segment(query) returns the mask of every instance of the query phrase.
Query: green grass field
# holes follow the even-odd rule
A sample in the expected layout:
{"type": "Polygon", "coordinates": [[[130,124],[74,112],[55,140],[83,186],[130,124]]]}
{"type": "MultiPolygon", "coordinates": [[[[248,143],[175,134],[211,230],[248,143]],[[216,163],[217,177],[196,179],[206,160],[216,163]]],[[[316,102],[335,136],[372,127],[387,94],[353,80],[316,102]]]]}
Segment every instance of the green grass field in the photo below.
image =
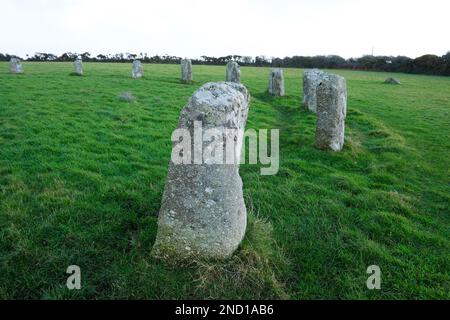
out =
{"type": "Polygon", "coordinates": [[[450,299],[450,193],[449,176],[450,126],[450,78],[397,74],[402,86],[386,85],[382,83],[390,74],[346,71],[332,71],[346,77],[349,91],[346,145],[342,153],[323,152],[314,148],[315,116],[299,108],[302,97],[302,69],[285,69],[287,97],[273,98],[265,94],[269,68],[242,68],[242,79],[253,96],[247,128],[280,130],[280,170],[277,176],[260,176],[259,166],[242,165],[241,172],[249,218],[247,236],[237,254],[229,261],[196,263],[182,267],[170,267],[152,258],[150,253],[156,234],[157,218],[171,151],[170,137],[177,124],[180,111],[194,91],[204,83],[224,80],[226,67],[194,66],[194,85],[179,84],[179,65],[145,65],[145,79],[131,80],[131,64],[85,64],[85,77],[70,76],[72,65],[63,63],[25,63],[25,75],[9,75],[7,63],[0,63],[0,298],[67,299],[190,299],[194,298],[253,299],[450,299]],[[66,267],[79,264],[82,272],[82,291],[69,291],[66,287],[66,267]],[[382,269],[382,290],[368,291],[366,268],[377,264],[382,269]],[[137,99],[131,103],[121,101],[117,95],[131,91],[137,99]]]}

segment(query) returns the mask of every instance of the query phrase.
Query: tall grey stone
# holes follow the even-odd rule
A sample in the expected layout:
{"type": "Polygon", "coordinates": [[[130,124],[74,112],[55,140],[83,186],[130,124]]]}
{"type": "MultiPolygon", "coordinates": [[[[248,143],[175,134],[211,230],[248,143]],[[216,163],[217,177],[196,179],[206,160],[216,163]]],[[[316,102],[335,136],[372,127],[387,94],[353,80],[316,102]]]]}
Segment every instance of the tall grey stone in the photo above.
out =
{"type": "Polygon", "coordinates": [[[19,58],[12,57],[10,60],[10,73],[16,74],[20,74],[23,73],[23,68],[21,62],[19,58]]]}
{"type": "Polygon", "coordinates": [[[347,107],[347,90],[345,78],[337,75],[327,74],[322,79],[317,88],[317,116],[316,139],[316,146],[320,149],[336,151],[341,151],[344,144],[346,111],[347,107]]]}
{"type": "Polygon", "coordinates": [[[192,63],[190,59],[182,59],[181,62],[181,82],[184,83],[192,83],[193,79],[192,72],[192,63]]]}
{"type": "Polygon", "coordinates": [[[135,60],[133,61],[132,70],[132,78],[135,79],[142,78],[144,74],[144,71],[143,66],[140,60],[135,60]]]}
{"type": "Polygon", "coordinates": [[[270,94],[277,96],[284,96],[285,94],[284,79],[283,70],[278,68],[276,68],[271,70],[269,77],[269,86],[268,90],[270,94]]]}
{"type": "Polygon", "coordinates": [[[231,82],[240,83],[240,75],[241,77],[240,67],[238,63],[234,61],[230,61],[227,63],[226,70],[226,81],[231,82]]]}
{"type": "Polygon", "coordinates": [[[82,60],[81,58],[77,58],[74,62],[74,74],[81,76],[83,75],[83,65],[82,60]]]}
{"type": "Polygon", "coordinates": [[[235,251],[244,237],[247,223],[247,212],[243,197],[242,182],[239,172],[239,162],[243,137],[249,109],[250,95],[244,85],[228,82],[208,83],[195,92],[181,113],[178,128],[186,130],[192,138],[188,140],[182,139],[187,145],[186,150],[180,151],[174,146],[158,221],[158,231],[152,255],[167,261],[175,261],[193,258],[204,259],[215,258],[220,259],[230,257],[235,251]],[[204,151],[211,147],[212,141],[226,140],[214,152],[223,151],[230,147],[235,149],[235,158],[230,162],[227,154],[225,162],[213,162],[204,154],[195,152],[200,148],[195,143],[195,136],[200,128],[205,135],[209,130],[221,127],[225,129],[207,138],[200,136],[200,146],[204,151]],[[174,154],[189,154],[194,150],[192,159],[181,164],[174,161],[174,154]]]}
{"type": "Polygon", "coordinates": [[[320,70],[316,69],[308,69],[304,71],[303,82],[303,87],[304,97],[303,102],[307,109],[312,112],[317,113],[317,88],[322,78],[326,73],[320,70]]]}

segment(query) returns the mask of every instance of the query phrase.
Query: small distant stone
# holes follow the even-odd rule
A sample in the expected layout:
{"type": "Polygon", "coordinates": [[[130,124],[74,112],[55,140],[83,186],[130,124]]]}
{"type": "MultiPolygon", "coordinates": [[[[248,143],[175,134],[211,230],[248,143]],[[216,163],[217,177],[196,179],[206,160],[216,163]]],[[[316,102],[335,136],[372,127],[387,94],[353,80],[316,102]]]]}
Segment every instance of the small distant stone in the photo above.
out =
{"type": "Polygon", "coordinates": [[[189,84],[193,82],[192,65],[192,61],[189,59],[182,59],[181,62],[181,82],[185,84],[189,84]]]}
{"type": "Polygon", "coordinates": [[[131,102],[135,101],[135,98],[131,92],[124,92],[119,95],[119,99],[126,102],[131,102]]]}
{"type": "Polygon", "coordinates": [[[10,60],[10,73],[17,74],[22,74],[23,72],[23,70],[20,59],[13,57],[10,60]]]}
{"type": "Polygon", "coordinates": [[[74,71],[73,75],[82,76],[83,76],[83,65],[82,60],[79,56],[74,62],[74,71]]]}
{"type": "Polygon", "coordinates": [[[142,78],[144,74],[144,70],[142,64],[140,60],[135,60],[133,61],[132,70],[132,78],[135,79],[142,78]]]}
{"type": "Polygon", "coordinates": [[[386,79],[384,83],[389,84],[400,85],[401,83],[398,79],[390,77],[391,78],[386,79]]]}
{"type": "Polygon", "coordinates": [[[240,83],[240,78],[241,74],[239,64],[235,61],[229,61],[226,67],[226,81],[229,82],[240,83]]]}
{"type": "Polygon", "coordinates": [[[275,68],[271,70],[269,77],[269,86],[268,90],[269,94],[276,96],[284,96],[285,94],[285,90],[284,79],[283,70],[279,68],[275,68]]]}

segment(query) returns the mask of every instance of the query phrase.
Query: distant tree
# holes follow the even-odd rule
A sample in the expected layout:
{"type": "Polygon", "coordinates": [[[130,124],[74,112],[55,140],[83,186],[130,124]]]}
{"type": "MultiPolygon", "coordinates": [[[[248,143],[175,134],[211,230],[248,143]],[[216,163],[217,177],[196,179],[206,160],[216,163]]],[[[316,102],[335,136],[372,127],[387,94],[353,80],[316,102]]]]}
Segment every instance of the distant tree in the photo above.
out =
{"type": "Polygon", "coordinates": [[[0,53],[0,61],[9,61],[11,59],[11,55],[7,54],[4,54],[0,53]]]}
{"type": "Polygon", "coordinates": [[[270,61],[264,56],[257,56],[255,59],[255,63],[253,63],[257,66],[268,66],[270,65],[270,61]]]}
{"type": "Polygon", "coordinates": [[[80,57],[81,57],[83,61],[89,61],[91,60],[90,56],[91,58],[91,54],[88,52],[86,52],[80,55],[80,57]]]}
{"type": "Polygon", "coordinates": [[[446,75],[450,76],[450,51],[446,53],[442,58],[445,62],[446,66],[444,73],[446,75]]]}
{"type": "Polygon", "coordinates": [[[250,56],[244,56],[241,58],[241,62],[244,64],[248,65],[252,64],[253,60],[254,59],[250,56]]]}
{"type": "Polygon", "coordinates": [[[71,61],[74,61],[78,56],[78,54],[77,53],[73,53],[69,52],[67,53],[63,53],[59,58],[58,56],[57,61],[67,62],[71,61]]]}
{"type": "MultiPolygon", "coordinates": [[[[312,68],[333,69],[337,68],[346,69],[412,73],[438,75],[446,75],[450,76],[450,51],[441,57],[434,55],[425,55],[414,59],[404,56],[376,56],[368,55],[358,58],[345,59],[337,55],[319,56],[296,56],[280,58],[275,57],[269,58],[265,56],[258,56],[253,59],[251,56],[229,55],[221,57],[201,56],[201,58],[192,60],[193,64],[216,65],[223,65],[232,60],[238,61],[241,65],[252,66],[263,66],[303,68],[312,68]]],[[[181,57],[166,54],[162,56],[156,55],[151,57],[146,53],[135,54],[131,53],[99,54],[93,58],[89,52],[85,52],[81,54],[69,52],[65,52],[60,57],[50,53],[36,53],[32,56],[26,55],[28,61],[55,61],[70,62],[75,60],[79,56],[85,61],[110,62],[126,63],[138,58],[147,63],[172,64],[180,64],[181,57]]],[[[9,61],[13,55],[0,53],[0,61],[9,61]]]]}
{"type": "Polygon", "coordinates": [[[445,73],[447,67],[446,60],[442,57],[434,55],[425,55],[412,60],[412,73],[424,74],[437,75],[445,73]]]}

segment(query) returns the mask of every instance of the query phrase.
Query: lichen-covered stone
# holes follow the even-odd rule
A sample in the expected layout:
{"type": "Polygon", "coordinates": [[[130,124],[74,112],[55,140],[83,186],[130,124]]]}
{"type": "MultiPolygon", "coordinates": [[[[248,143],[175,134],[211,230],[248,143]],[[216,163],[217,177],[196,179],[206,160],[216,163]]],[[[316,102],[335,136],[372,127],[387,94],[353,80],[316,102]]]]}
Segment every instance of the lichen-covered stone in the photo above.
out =
{"type": "Polygon", "coordinates": [[[74,62],[74,74],[77,75],[82,76],[83,74],[83,65],[82,60],[81,58],[77,58],[74,62]]]}
{"type": "Polygon", "coordinates": [[[142,78],[144,74],[144,70],[141,61],[137,60],[135,60],[133,61],[132,70],[132,78],[135,79],[142,78]]]}
{"type": "MultiPolygon", "coordinates": [[[[203,157],[202,161],[185,164],[175,164],[172,157],[159,215],[157,236],[152,255],[167,261],[177,261],[189,259],[219,259],[226,258],[232,255],[238,247],[245,234],[247,219],[247,213],[243,197],[242,182],[239,172],[239,160],[233,164],[217,164],[207,163],[203,157]]],[[[181,113],[178,128],[187,130],[193,138],[195,129],[201,120],[201,131],[222,127],[231,131],[229,140],[236,144],[231,146],[236,147],[236,159],[240,159],[240,155],[249,106],[250,96],[248,91],[243,85],[229,82],[207,83],[195,92],[181,113]]],[[[204,149],[211,145],[208,141],[199,142],[204,149]]],[[[191,149],[194,149],[194,137],[190,142],[191,149]]],[[[226,144],[219,147],[224,150],[227,148],[226,144]]],[[[214,137],[220,139],[222,134],[214,137]]]]}
{"type": "Polygon", "coordinates": [[[241,77],[240,67],[238,63],[234,61],[231,61],[227,63],[226,70],[226,81],[230,82],[239,83],[240,83],[240,75],[241,77]]]}
{"type": "Polygon", "coordinates": [[[389,84],[400,85],[401,83],[398,79],[390,77],[391,78],[386,79],[385,82],[387,84],[389,84]]]}
{"type": "Polygon", "coordinates": [[[192,63],[190,59],[182,59],[181,62],[181,82],[187,84],[192,83],[193,79],[192,70],[192,63]]]}
{"type": "Polygon", "coordinates": [[[322,79],[317,88],[317,116],[316,139],[316,146],[320,149],[336,151],[342,150],[344,144],[346,111],[347,105],[347,90],[345,78],[337,75],[327,74],[322,79]]]}
{"type": "Polygon", "coordinates": [[[317,113],[317,87],[320,82],[322,78],[326,73],[320,70],[316,69],[309,69],[304,71],[303,84],[303,91],[304,95],[303,102],[307,109],[312,112],[317,113]]]}
{"type": "Polygon", "coordinates": [[[285,91],[284,80],[283,70],[278,68],[276,68],[271,70],[269,77],[269,85],[268,92],[272,95],[279,96],[283,96],[285,95],[285,91]]]}
{"type": "Polygon", "coordinates": [[[10,73],[16,74],[20,74],[23,73],[23,68],[20,59],[13,57],[10,60],[10,73]]]}

